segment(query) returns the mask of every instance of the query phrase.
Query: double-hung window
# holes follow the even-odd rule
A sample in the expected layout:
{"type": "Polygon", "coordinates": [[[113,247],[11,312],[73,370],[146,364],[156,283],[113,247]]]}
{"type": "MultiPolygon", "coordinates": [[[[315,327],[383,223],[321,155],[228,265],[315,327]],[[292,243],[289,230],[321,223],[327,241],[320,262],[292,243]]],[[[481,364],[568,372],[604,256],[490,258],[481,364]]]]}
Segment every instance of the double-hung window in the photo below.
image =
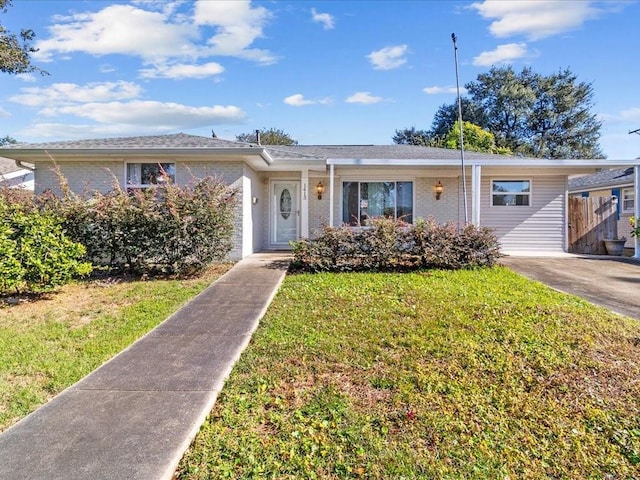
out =
{"type": "Polygon", "coordinates": [[[149,162],[147,163],[127,163],[126,168],[126,185],[130,188],[147,188],[168,183],[174,183],[176,170],[175,163],[155,163],[149,162]]]}
{"type": "Polygon", "coordinates": [[[491,206],[531,206],[531,180],[491,180],[491,206]]]}
{"type": "Polygon", "coordinates": [[[369,219],[377,217],[384,217],[403,220],[408,223],[413,223],[413,181],[374,181],[370,182],[346,181],[342,184],[342,219],[343,223],[356,226],[368,224],[369,219]]]}
{"type": "Polygon", "coordinates": [[[633,188],[626,188],[621,191],[622,201],[622,213],[634,213],[635,203],[635,193],[633,188]]]}

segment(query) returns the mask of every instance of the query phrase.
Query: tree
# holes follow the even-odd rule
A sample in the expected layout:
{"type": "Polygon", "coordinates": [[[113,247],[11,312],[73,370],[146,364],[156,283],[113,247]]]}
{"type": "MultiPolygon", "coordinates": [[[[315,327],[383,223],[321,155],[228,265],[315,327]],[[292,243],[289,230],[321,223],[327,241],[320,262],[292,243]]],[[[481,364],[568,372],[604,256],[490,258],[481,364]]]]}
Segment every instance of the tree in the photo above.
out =
{"type": "Polygon", "coordinates": [[[555,158],[605,158],[598,144],[602,123],[588,110],[593,104],[593,89],[591,85],[583,82],[577,82],[577,77],[567,69],[546,77],[540,77],[534,86],[536,99],[527,126],[530,133],[530,147],[534,157],[555,158]]]}
{"type": "MultiPolygon", "coordinates": [[[[297,145],[298,141],[293,139],[290,135],[279,129],[272,128],[268,129],[264,128],[258,131],[260,136],[260,144],[265,145],[297,145]]],[[[236,136],[237,141],[248,143],[258,143],[256,132],[244,133],[236,136]]]]}
{"type": "MultiPolygon", "coordinates": [[[[465,149],[470,151],[492,153],[508,154],[511,153],[507,148],[496,147],[495,136],[490,132],[483,129],[479,126],[467,121],[463,121],[463,138],[465,149]]],[[[456,121],[453,127],[447,134],[444,148],[455,149],[460,149],[460,124],[456,121]]]]}
{"type": "Polygon", "coordinates": [[[528,117],[532,110],[535,100],[535,95],[531,77],[533,74],[529,68],[523,69],[522,74],[517,75],[510,66],[507,67],[492,67],[488,73],[478,75],[476,82],[470,82],[465,86],[473,102],[485,113],[487,120],[486,128],[494,134],[498,145],[508,148],[515,152],[526,154],[530,153],[526,145],[529,136],[526,128],[528,117]]]}
{"type": "MultiPolygon", "coordinates": [[[[11,74],[16,74],[36,72],[46,75],[47,72],[31,64],[31,54],[38,50],[31,47],[30,43],[35,37],[35,33],[30,29],[22,29],[19,36],[6,30],[1,24],[0,26],[0,71],[11,74]]],[[[11,0],[0,0],[0,13],[6,13],[9,6],[11,6],[11,0]]]]}
{"type": "Polygon", "coordinates": [[[392,141],[396,144],[409,145],[414,145],[429,146],[429,133],[424,130],[418,130],[414,127],[406,128],[402,130],[396,130],[392,141]]]}
{"type": "MultiPolygon", "coordinates": [[[[576,76],[568,69],[546,76],[534,72],[528,67],[517,73],[511,66],[490,68],[489,72],[478,75],[477,80],[465,84],[469,96],[462,99],[463,121],[468,121],[493,134],[497,148],[528,156],[543,158],[604,158],[598,143],[602,124],[592,112],[594,91],[591,84],[578,81],[576,76]]],[[[457,103],[440,106],[434,117],[432,127],[426,136],[432,140],[447,135],[458,118],[457,103]]]]}
{"type": "MultiPolygon", "coordinates": [[[[455,101],[454,103],[442,105],[435,114],[429,134],[430,137],[446,137],[449,131],[453,128],[459,117],[458,110],[458,105],[455,101]]],[[[461,106],[463,121],[467,121],[486,129],[488,122],[483,110],[471,100],[463,97],[461,100],[461,106]]]]}
{"type": "Polygon", "coordinates": [[[0,137],[0,146],[7,145],[17,144],[18,143],[17,140],[9,136],[3,136],[5,137],[0,137]]]}

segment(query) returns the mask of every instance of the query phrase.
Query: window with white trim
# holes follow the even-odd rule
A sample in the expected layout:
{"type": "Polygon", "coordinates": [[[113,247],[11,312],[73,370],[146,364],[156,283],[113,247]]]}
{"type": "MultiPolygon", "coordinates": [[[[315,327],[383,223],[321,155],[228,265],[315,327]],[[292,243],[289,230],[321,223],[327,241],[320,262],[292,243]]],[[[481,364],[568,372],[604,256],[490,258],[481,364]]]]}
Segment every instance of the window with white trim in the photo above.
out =
{"type": "Polygon", "coordinates": [[[146,188],[175,182],[175,174],[176,170],[175,163],[155,163],[149,162],[147,163],[127,163],[126,168],[126,186],[132,188],[146,188]]]}
{"type": "Polygon", "coordinates": [[[531,206],[531,180],[501,180],[491,180],[491,206],[531,206]]]}
{"type": "Polygon", "coordinates": [[[622,213],[634,213],[635,203],[635,193],[633,188],[626,188],[622,190],[621,194],[622,200],[622,213]]]}
{"type": "Polygon", "coordinates": [[[343,223],[356,226],[361,225],[367,225],[369,219],[377,217],[384,217],[402,220],[411,224],[413,220],[413,181],[374,181],[370,182],[346,181],[342,184],[342,219],[343,223]]]}

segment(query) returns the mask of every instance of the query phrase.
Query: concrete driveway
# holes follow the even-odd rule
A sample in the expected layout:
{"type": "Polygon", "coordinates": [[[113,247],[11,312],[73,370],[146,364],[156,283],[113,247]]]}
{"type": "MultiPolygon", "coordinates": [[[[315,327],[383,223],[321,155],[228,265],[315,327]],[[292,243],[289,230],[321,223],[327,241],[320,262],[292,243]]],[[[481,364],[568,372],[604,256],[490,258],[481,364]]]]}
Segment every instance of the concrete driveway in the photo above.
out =
{"type": "Polygon", "coordinates": [[[527,277],[544,283],[555,289],[581,297],[591,302],[632,318],[640,319],[640,261],[623,257],[591,256],[587,257],[568,255],[561,257],[528,257],[510,256],[500,259],[500,263],[527,277]]]}

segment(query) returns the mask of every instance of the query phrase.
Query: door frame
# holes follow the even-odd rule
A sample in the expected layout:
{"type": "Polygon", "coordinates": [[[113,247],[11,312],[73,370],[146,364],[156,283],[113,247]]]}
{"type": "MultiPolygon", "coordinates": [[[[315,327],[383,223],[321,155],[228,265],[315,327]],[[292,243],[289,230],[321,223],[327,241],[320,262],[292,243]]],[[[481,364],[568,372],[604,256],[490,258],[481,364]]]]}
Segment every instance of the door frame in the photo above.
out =
{"type": "Polygon", "coordinates": [[[295,227],[295,240],[300,240],[301,224],[301,182],[299,178],[284,178],[271,178],[269,184],[269,211],[268,244],[270,249],[290,249],[289,242],[276,242],[276,233],[277,225],[276,221],[278,213],[277,210],[278,202],[275,198],[275,190],[276,184],[291,184],[295,185],[295,204],[296,208],[290,213],[296,216],[295,227]]]}

